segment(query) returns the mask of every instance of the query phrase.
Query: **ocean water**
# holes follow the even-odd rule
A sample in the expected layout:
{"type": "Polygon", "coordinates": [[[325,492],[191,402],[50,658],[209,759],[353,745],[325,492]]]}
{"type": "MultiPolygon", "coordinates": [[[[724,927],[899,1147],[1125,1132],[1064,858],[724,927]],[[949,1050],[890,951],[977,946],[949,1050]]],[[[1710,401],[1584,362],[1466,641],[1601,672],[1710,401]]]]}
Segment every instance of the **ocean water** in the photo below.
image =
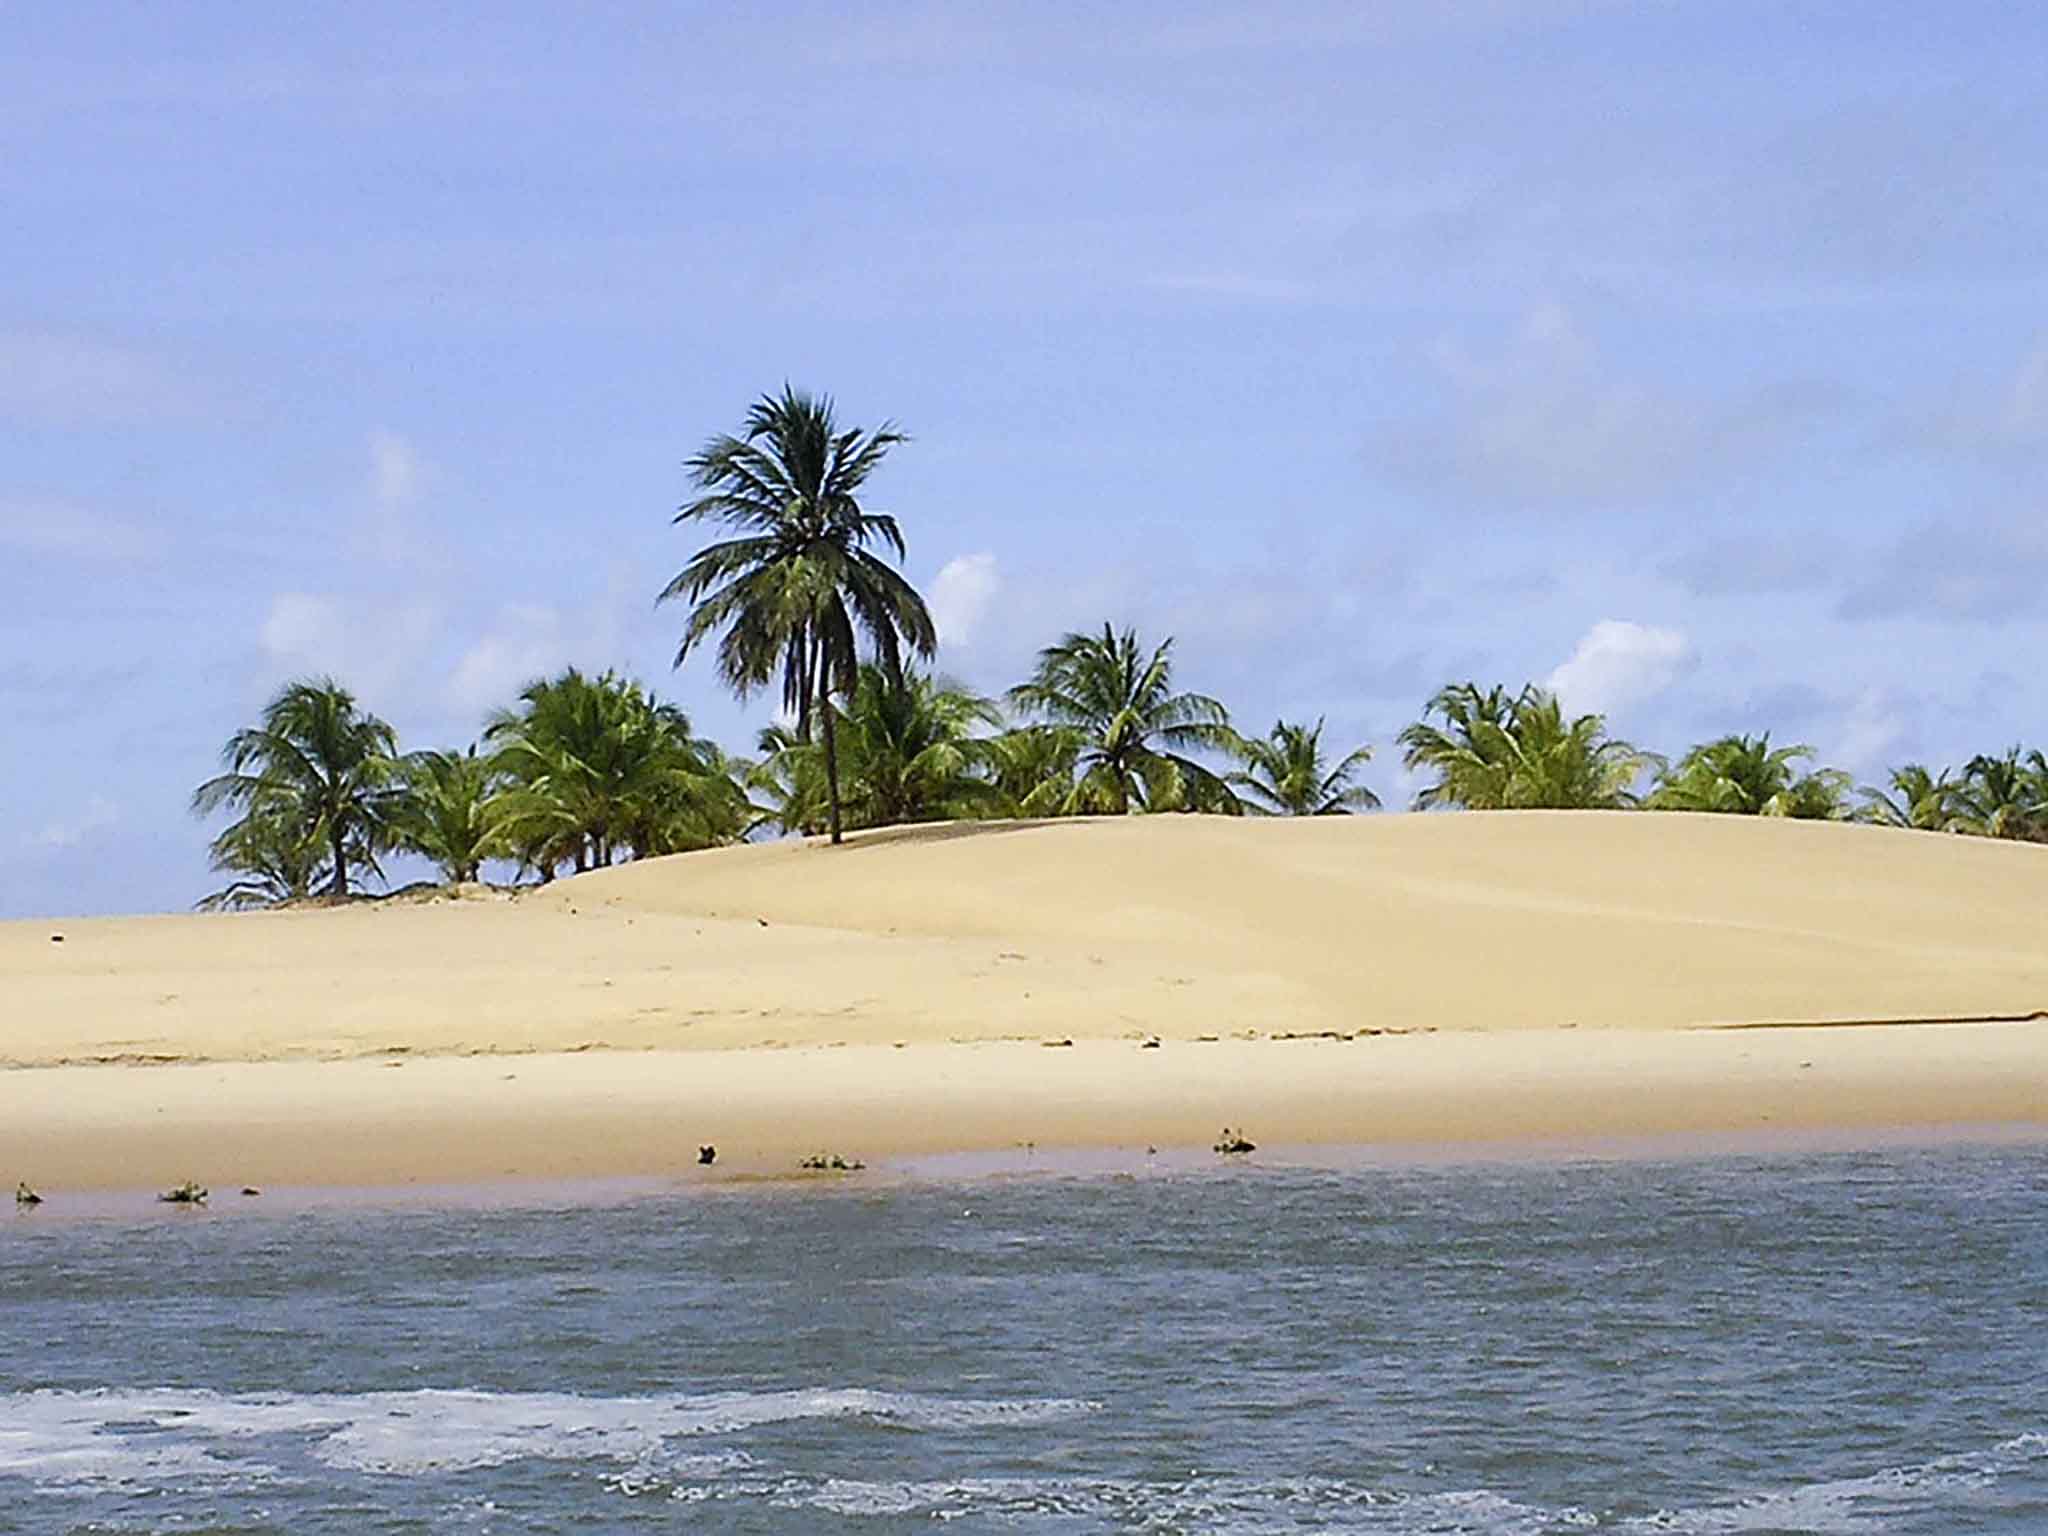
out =
{"type": "Polygon", "coordinates": [[[1540,1536],[1570,1532],[2048,1533],[2048,1146],[2009,1145],[1679,1160],[1196,1169],[1158,1176],[888,1181],[488,1208],[229,1206],[58,1219],[50,1209],[0,1222],[0,1532],[912,1532],[1360,1532],[1540,1536]]]}

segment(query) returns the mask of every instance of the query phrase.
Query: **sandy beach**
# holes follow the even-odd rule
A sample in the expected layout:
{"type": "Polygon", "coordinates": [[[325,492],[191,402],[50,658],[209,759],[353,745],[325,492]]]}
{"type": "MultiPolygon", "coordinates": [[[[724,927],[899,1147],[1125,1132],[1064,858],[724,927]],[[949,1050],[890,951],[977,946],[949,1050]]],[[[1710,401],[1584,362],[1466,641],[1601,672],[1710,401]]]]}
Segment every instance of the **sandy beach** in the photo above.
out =
{"type": "Polygon", "coordinates": [[[221,1183],[346,1184],[681,1173],[711,1141],[725,1170],[779,1172],[813,1149],[869,1158],[1011,1147],[1202,1146],[1226,1122],[1271,1145],[1509,1142],[1666,1134],[2048,1124],[2048,848],[1850,826],[1691,816],[1527,813],[1251,821],[1187,818],[929,828],[865,835],[839,850],[792,842],[647,861],[522,894],[251,915],[19,922],[0,927],[0,1175],[55,1188],[137,1188],[191,1176],[221,1183]]]}

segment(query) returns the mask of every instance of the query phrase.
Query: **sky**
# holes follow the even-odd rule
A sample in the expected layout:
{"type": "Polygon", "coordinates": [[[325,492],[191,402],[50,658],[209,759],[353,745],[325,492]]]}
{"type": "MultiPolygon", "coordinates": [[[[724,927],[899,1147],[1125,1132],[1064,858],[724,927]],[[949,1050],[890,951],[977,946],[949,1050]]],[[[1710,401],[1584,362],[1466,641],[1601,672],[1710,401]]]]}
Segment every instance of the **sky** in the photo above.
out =
{"type": "Polygon", "coordinates": [[[331,672],[415,746],[464,744],[527,680],[570,664],[635,673],[736,749],[769,717],[770,701],[734,702],[702,660],[670,670],[682,613],[653,603],[698,536],[672,524],[690,453],[786,381],[834,396],[843,419],[911,433],[872,484],[871,506],[897,514],[942,631],[941,670],[993,693],[1063,631],[1112,621],[1175,640],[1179,682],[1224,699],[1242,728],[1323,716],[1335,746],[1375,745],[1368,780],[1394,804],[1413,795],[1392,739],[1445,681],[1541,682],[1653,749],[1763,728],[1869,780],[1903,760],[1950,761],[2048,735],[2048,9],[2004,4],[1358,0],[1327,4],[418,5],[0,4],[0,916],[179,910],[216,885],[188,796],[283,680],[331,672]]]}

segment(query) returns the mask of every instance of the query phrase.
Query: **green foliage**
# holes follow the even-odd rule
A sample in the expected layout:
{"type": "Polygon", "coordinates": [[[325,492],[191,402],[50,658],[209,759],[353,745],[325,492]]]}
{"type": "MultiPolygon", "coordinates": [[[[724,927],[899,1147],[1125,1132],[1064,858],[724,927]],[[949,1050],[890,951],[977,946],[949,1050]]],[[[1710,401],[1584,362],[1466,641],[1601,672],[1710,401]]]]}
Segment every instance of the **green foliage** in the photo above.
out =
{"type": "Polygon", "coordinates": [[[986,770],[992,785],[997,814],[1009,818],[1034,818],[1058,815],[1071,792],[1084,742],[1083,733],[1070,725],[1023,725],[1004,731],[984,743],[986,770]]]}
{"type": "Polygon", "coordinates": [[[1855,813],[1858,820],[1892,827],[1945,832],[1960,831],[1964,814],[1963,785],[1945,769],[1936,774],[1921,764],[1909,763],[1891,771],[1887,788],[1864,786],[1859,791],[1866,803],[1855,813]]]}
{"type": "Polygon", "coordinates": [[[823,734],[828,826],[837,842],[843,820],[832,701],[849,697],[857,686],[858,638],[864,635],[888,678],[900,679],[904,650],[929,658],[936,650],[937,634],[923,600],[898,571],[869,548],[877,543],[903,559],[905,544],[895,518],[865,511],[857,495],[890,449],[906,440],[891,424],[870,432],[838,427],[830,398],[814,398],[786,386],[781,396],[764,397],[749,412],[743,436],[717,436],[689,463],[699,495],[680,510],[675,520],[720,523],[737,535],[701,549],[659,596],[692,604],[675,657],[680,667],[694,649],[718,634],[718,671],[741,699],[777,680],[798,741],[810,742],[814,715],[823,734]]]}
{"type": "Polygon", "coordinates": [[[713,744],[693,737],[687,717],[678,708],[652,698],[639,684],[608,672],[592,679],[572,667],[556,678],[531,683],[521,694],[522,708],[496,714],[485,731],[496,751],[491,767],[506,783],[491,818],[494,844],[549,879],[566,863],[579,871],[610,865],[621,854],[636,857],[714,846],[744,836],[751,811],[727,761],[713,744]]]}
{"type": "Polygon", "coordinates": [[[2024,756],[2017,745],[2000,755],[1978,755],[1966,764],[1957,803],[1957,830],[1993,838],[2048,841],[2048,759],[2038,750],[2024,756]]]}
{"type": "Polygon", "coordinates": [[[289,902],[307,900],[332,881],[331,856],[322,838],[310,836],[280,813],[253,812],[237,820],[214,841],[209,854],[212,869],[235,877],[225,886],[196,903],[201,911],[235,911],[276,906],[289,902]]]}
{"type": "Polygon", "coordinates": [[[504,775],[495,757],[480,757],[474,745],[465,752],[427,751],[413,753],[404,758],[404,793],[393,825],[398,846],[433,861],[446,883],[478,881],[484,860],[512,856],[515,849],[506,831],[507,815],[504,775]]]}
{"type": "MultiPolygon", "coordinates": [[[[883,667],[863,665],[851,697],[836,722],[844,825],[859,828],[977,817],[999,810],[998,792],[983,770],[990,759],[990,740],[977,732],[999,725],[1001,714],[991,701],[948,681],[907,670],[893,680],[883,667]]],[[[764,757],[752,783],[770,797],[769,816],[787,830],[810,833],[829,821],[828,788],[822,745],[801,740],[793,730],[777,726],[763,731],[759,745],[764,757]]]]}
{"type": "Polygon", "coordinates": [[[1099,634],[1070,633],[1042,652],[1033,678],[1010,691],[1010,702],[1023,713],[1072,733],[1075,750],[1071,780],[1050,808],[1057,814],[1126,814],[1135,811],[1195,811],[1238,815],[1243,807],[1224,778],[1187,754],[1198,749],[1238,755],[1242,746],[1221,703],[1204,695],[1172,691],[1171,636],[1147,654],[1133,629],[1118,632],[1107,623],[1099,634]]]}
{"type": "Polygon", "coordinates": [[[1500,686],[1485,690],[1469,682],[1445,687],[1430,700],[1424,718],[1401,731],[1405,768],[1433,772],[1437,779],[1418,794],[1416,807],[1459,806],[1470,809],[1622,809],[1638,804],[1633,787],[1642,772],[1658,763],[1654,755],[1607,735],[1604,717],[1594,714],[1566,718],[1555,695],[1532,684],[1513,696],[1500,686]]]}
{"type": "Polygon", "coordinates": [[[1772,748],[1768,732],[1756,736],[1732,735],[1695,746],[1675,766],[1664,773],[1648,803],[1652,809],[1828,820],[1845,819],[1850,813],[1851,778],[1840,770],[1824,769],[1801,773],[1796,765],[1814,755],[1811,747],[1801,744],[1772,748]]]}
{"type": "Polygon", "coordinates": [[[290,682],[269,702],[258,725],[235,733],[223,749],[223,773],[201,785],[192,798],[193,813],[204,816],[225,808],[241,811],[243,816],[219,835],[210,850],[214,868],[247,876],[208,900],[220,905],[248,905],[256,893],[276,890],[288,896],[303,894],[301,877],[323,873],[333,899],[347,898],[351,868],[378,871],[377,856],[394,845],[394,818],[401,798],[396,735],[387,723],[360,710],[353,695],[330,678],[290,682]],[[312,847],[320,849],[326,868],[307,864],[312,847]]]}
{"type": "Polygon", "coordinates": [[[1358,769],[1371,759],[1371,747],[1361,746],[1330,766],[1322,747],[1323,719],[1311,725],[1277,721],[1265,739],[1249,738],[1242,743],[1243,770],[1229,774],[1229,782],[1240,791],[1247,810],[1255,814],[1294,816],[1326,816],[1379,806],[1379,798],[1368,788],[1352,784],[1358,769]]]}

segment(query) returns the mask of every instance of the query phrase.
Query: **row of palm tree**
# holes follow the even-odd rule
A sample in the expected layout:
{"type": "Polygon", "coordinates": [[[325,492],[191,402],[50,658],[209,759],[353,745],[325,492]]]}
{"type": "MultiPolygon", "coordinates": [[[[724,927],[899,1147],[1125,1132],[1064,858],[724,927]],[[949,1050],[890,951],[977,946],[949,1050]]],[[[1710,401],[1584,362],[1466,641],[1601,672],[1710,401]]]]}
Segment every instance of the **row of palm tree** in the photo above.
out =
{"type": "MultiPolygon", "coordinates": [[[[1167,812],[1289,816],[1344,814],[1380,803],[1357,779],[1372,750],[1329,751],[1322,723],[1278,721],[1265,736],[1240,736],[1217,700],[1174,689],[1170,640],[1148,649],[1132,631],[1107,628],[1047,647],[1033,676],[998,701],[924,672],[861,663],[850,698],[823,702],[833,718],[833,751],[785,721],[762,730],[756,758],[732,756],[693,734],[688,717],[627,678],[570,671],[529,685],[468,750],[399,752],[396,733],[331,679],[292,683],[224,751],[226,771],[196,791],[196,811],[240,810],[212,845],[214,865],[234,878],[203,904],[237,908],[360,891],[393,851],[423,856],[448,883],[476,881],[492,861],[542,881],[631,859],[729,844],[763,832],[830,833],[835,772],[840,830],[934,821],[1167,812]]],[[[1569,716],[1549,691],[1449,685],[1399,737],[1406,769],[1422,778],[1418,809],[1645,809],[1860,821],[1925,830],[2048,842],[2048,758],[2039,752],[1975,757],[1957,771],[1902,765],[1883,787],[1856,789],[1847,773],[1808,766],[1812,749],[1739,734],[1701,743],[1672,761],[1610,736],[1600,715],[1569,716]]]]}
{"type": "Polygon", "coordinates": [[[1892,770],[1884,787],[1857,786],[1848,772],[1809,765],[1815,750],[1806,744],[1773,745],[1769,733],[1729,735],[1695,745],[1674,761],[1609,735],[1602,715],[1566,716],[1554,694],[1532,685],[1516,693],[1462,682],[1434,695],[1423,718],[1399,734],[1407,770],[1435,776],[1417,795],[1417,807],[1619,809],[1631,808],[1869,822],[1879,825],[2048,842],[2048,754],[2014,747],[1999,755],[1975,755],[1958,771],[1907,763],[1892,770]]]}
{"type": "Polygon", "coordinates": [[[235,734],[224,751],[224,772],[200,786],[192,799],[195,813],[240,812],[211,844],[212,865],[234,878],[200,904],[212,909],[272,905],[320,894],[342,900],[382,873],[382,857],[400,851],[427,858],[448,883],[476,881],[489,861],[507,861],[545,881],[567,867],[581,871],[629,858],[714,846],[743,837],[755,822],[755,811],[719,748],[694,736],[683,713],[612,673],[591,677],[573,669],[524,689],[518,706],[492,715],[481,743],[462,751],[400,752],[395,731],[330,678],[290,682],[270,701],[257,725],[235,734]]]}
{"type": "MultiPolygon", "coordinates": [[[[322,893],[343,899],[400,849],[430,859],[449,881],[473,880],[494,860],[539,877],[735,841],[769,826],[841,840],[845,829],[938,819],[1162,812],[1330,816],[1379,804],[1357,777],[1371,750],[1326,751],[1322,723],[1277,721],[1264,737],[1241,736],[1216,698],[1175,688],[1172,638],[1148,647],[1131,628],[1070,633],[1040,653],[1034,673],[998,702],[915,667],[936,652],[938,633],[924,600],[896,568],[907,548],[898,519],[862,506],[866,484],[905,436],[892,422],[871,431],[840,426],[831,401],[787,387],[752,406],[739,433],[716,435],[687,463],[694,491],[673,520],[718,530],[658,595],[688,605],[674,665],[710,649],[720,678],[741,700],[773,687],[782,720],[760,733],[755,760],[733,758],[694,734],[686,715],[628,678],[571,671],[533,683],[465,751],[400,753],[395,732],[328,678],[289,683],[225,749],[223,771],[194,794],[197,813],[239,812],[212,844],[213,865],[234,877],[208,904],[252,906],[322,893]]],[[[2039,752],[1974,758],[1958,773],[1902,766],[1884,789],[1856,790],[1846,773],[1808,766],[1811,748],[1736,735],[1698,745],[1673,762],[1610,735],[1601,715],[1569,715],[1552,692],[1462,683],[1443,688],[1398,739],[1407,771],[1426,778],[1417,807],[1663,809],[1876,821],[1915,828],[2048,840],[2048,763],[2039,752]]]]}
{"type": "Polygon", "coordinates": [[[478,880],[486,863],[500,860],[541,881],[630,859],[728,844],[768,828],[803,834],[935,820],[1168,811],[1324,815],[1378,803],[1354,781],[1370,750],[1327,761],[1320,724],[1277,723],[1267,739],[1241,739],[1216,700],[1173,689],[1171,640],[1147,650],[1133,631],[1070,635],[1044,652],[1035,674],[999,703],[937,676],[871,661],[857,665],[851,696],[813,701],[830,727],[807,740],[796,721],[766,727],[754,759],[731,756],[695,734],[685,713],[626,678],[569,671],[526,687],[516,706],[492,714],[478,743],[463,750],[400,751],[395,731],[331,678],[300,680],[283,687],[254,726],[229,739],[222,772],[193,795],[196,813],[240,812],[212,843],[213,865],[234,878],[203,904],[231,908],[351,894],[382,874],[382,858],[397,851],[425,857],[450,884],[478,880]],[[1227,760],[1211,767],[1195,751],[1227,760]]]}

